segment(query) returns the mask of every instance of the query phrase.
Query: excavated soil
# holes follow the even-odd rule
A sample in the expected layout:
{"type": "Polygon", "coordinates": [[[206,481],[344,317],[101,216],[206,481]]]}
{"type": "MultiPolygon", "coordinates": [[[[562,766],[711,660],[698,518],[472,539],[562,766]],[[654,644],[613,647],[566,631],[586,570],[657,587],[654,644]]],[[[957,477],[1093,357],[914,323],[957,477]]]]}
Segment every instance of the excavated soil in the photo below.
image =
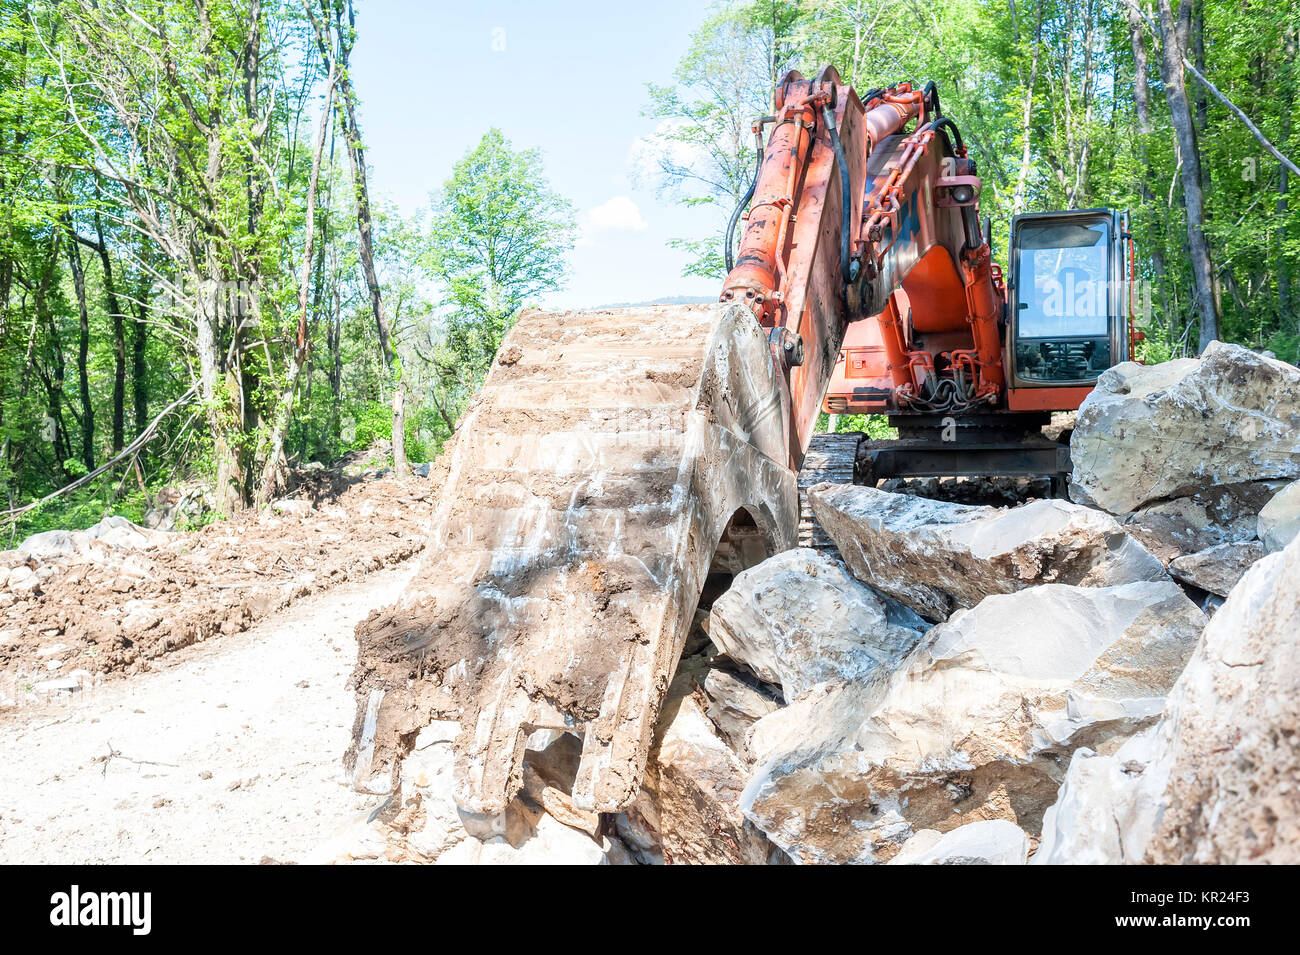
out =
{"type": "Polygon", "coordinates": [[[93,541],[88,552],[31,563],[45,578],[34,591],[0,596],[13,603],[0,610],[0,710],[68,682],[98,682],[102,677],[145,672],[159,658],[182,647],[243,630],[298,599],[403,561],[423,550],[438,479],[355,479],[335,471],[305,474],[292,496],[299,502],[280,513],[254,512],[192,532],[169,534],[157,545],[137,550],[115,549],[93,541]]]}

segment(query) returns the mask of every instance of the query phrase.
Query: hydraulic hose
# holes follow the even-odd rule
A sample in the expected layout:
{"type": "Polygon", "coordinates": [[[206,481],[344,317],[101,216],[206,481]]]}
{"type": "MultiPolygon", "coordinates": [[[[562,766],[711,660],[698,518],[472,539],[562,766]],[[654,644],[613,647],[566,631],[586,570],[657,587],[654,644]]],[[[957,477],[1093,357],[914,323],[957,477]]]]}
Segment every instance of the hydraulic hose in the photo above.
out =
{"type": "Polygon", "coordinates": [[[754,195],[763,159],[763,152],[760,135],[757,140],[759,144],[756,148],[756,163],[754,173],[747,191],[741,199],[730,217],[724,240],[724,258],[727,272],[730,273],[734,267],[734,254],[733,249],[734,237],[737,224],[744,210],[754,195]]]}
{"type": "Polygon", "coordinates": [[[842,216],[840,240],[840,262],[842,279],[846,285],[852,283],[857,277],[858,263],[851,261],[851,233],[852,213],[851,206],[850,177],[846,156],[838,132],[833,113],[828,105],[823,105],[822,110],[833,148],[840,174],[842,216]]]}

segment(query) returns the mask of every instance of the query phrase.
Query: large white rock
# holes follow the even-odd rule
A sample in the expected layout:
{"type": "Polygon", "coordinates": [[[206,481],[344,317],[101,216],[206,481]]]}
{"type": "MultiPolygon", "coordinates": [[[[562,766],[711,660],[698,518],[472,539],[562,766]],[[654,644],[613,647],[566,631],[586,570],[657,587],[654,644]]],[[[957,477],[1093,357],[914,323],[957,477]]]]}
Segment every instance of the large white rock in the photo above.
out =
{"type": "Polygon", "coordinates": [[[19,550],[40,560],[49,560],[71,555],[86,554],[90,548],[90,536],[84,531],[51,530],[31,535],[19,544],[19,550]]]}
{"type": "Polygon", "coordinates": [[[1045,820],[1042,846],[1034,862],[1259,863],[1290,864],[1300,863],[1300,752],[1295,743],[1300,718],[1300,542],[1259,560],[1245,575],[1210,622],[1192,658],[1170,695],[1162,720],[1147,736],[1133,739],[1110,758],[1077,752],[1055,806],[1045,820]]]}
{"type": "Polygon", "coordinates": [[[1149,366],[1126,361],[1105,372],[1080,408],[1071,441],[1073,467],[1071,497],[1117,513],[1131,512],[1146,502],[1186,495],[1206,486],[1300,476],[1300,369],[1236,345],[1212,342],[1199,359],[1182,359],[1149,366]]]}
{"type": "Polygon", "coordinates": [[[1076,749],[1055,803],[1044,813],[1040,845],[1030,864],[1116,864],[1141,861],[1154,827],[1159,788],[1152,792],[1153,776],[1144,774],[1152,759],[1156,727],[1151,727],[1131,737],[1112,755],[1104,756],[1087,747],[1076,749]]]}
{"type": "Polygon", "coordinates": [[[740,802],[749,818],[797,862],[884,862],[919,829],[946,830],[981,819],[1004,818],[1035,834],[1044,811],[1055,799],[1068,756],[1075,748],[1112,746],[1154,720],[1204,626],[1204,616],[1171,580],[1097,588],[1049,584],[1008,595],[995,595],[932,630],[891,677],[835,687],[822,686],[755,724],[749,741],[758,761],[740,802]]]}
{"type": "Polygon", "coordinates": [[[787,702],[819,683],[862,680],[878,667],[890,668],[914,647],[927,625],[916,614],[892,603],[850,575],[841,563],[815,549],[785,551],[735,576],[730,589],[715,601],[710,615],[709,636],[718,648],[768,682],[780,685],[787,702]]]}
{"type": "Polygon", "coordinates": [[[459,724],[451,721],[435,721],[420,731],[412,750],[402,765],[401,791],[408,804],[414,802],[422,814],[420,824],[411,826],[406,835],[407,846],[417,855],[433,860],[468,836],[453,797],[454,783],[454,751],[452,745],[459,731],[459,724]]]}
{"type": "Polygon", "coordinates": [[[820,484],[808,491],[815,515],[835,543],[854,576],[934,620],[945,620],[954,609],[974,606],[989,594],[1007,594],[1047,582],[1099,587],[1166,578],[1162,564],[1107,514],[1063,500],[1039,500],[1011,509],[947,503],[860,486],[820,484]]]}
{"type": "Polygon", "coordinates": [[[1013,823],[999,818],[970,823],[943,834],[933,830],[922,830],[908,840],[888,864],[935,865],[1022,865],[1026,863],[1029,847],[1027,834],[1013,823]]]}
{"type": "Polygon", "coordinates": [[[1258,534],[1266,549],[1270,552],[1280,551],[1300,534],[1300,480],[1288,485],[1271,498],[1258,514],[1258,534]]]}
{"type": "Polygon", "coordinates": [[[135,550],[149,547],[167,541],[171,536],[166,532],[137,525],[125,517],[114,515],[105,518],[85,530],[85,534],[92,540],[96,540],[113,549],[135,550]]]}

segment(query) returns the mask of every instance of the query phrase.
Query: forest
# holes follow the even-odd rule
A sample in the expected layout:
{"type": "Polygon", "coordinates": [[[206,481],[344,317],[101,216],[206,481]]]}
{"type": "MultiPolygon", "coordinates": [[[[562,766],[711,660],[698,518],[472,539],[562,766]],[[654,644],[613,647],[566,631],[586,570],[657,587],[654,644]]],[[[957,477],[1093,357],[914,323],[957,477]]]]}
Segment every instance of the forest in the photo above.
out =
{"type": "MultiPolygon", "coordinates": [[[[388,441],[395,472],[433,457],[451,435],[513,319],[564,285],[578,212],[549,186],[542,153],[514,145],[507,115],[450,169],[431,172],[428,212],[406,217],[377,191],[367,162],[364,77],[353,77],[351,52],[366,41],[364,0],[0,0],[0,499],[9,538],[48,527],[81,527],[111,512],[137,519],[165,487],[202,485],[213,520],[276,498],[292,469],[388,441]]],[[[773,85],[791,67],[810,73],[830,62],[859,90],[897,81],[935,82],[961,127],[984,182],[981,211],[994,221],[995,254],[1005,249],[1009,220],[1022,211],[1100,207],[1130,209],[1144,283],[1140,321],[1148,361],[1194,354],[1214,339],[1239,342],[1295,362],[1300,345],[1295,288],[1300,229],[1289,195],[1298,150],[1292,120],[1300,7],[1197,0],[757,0],[704,7],[673,75],[643,79],[649,177],[662,202],[709,207],[717,229],[675,239],[691,274],[721,278],[723,229],[753,175],[752,118],[770,110],[773,85]]]]}

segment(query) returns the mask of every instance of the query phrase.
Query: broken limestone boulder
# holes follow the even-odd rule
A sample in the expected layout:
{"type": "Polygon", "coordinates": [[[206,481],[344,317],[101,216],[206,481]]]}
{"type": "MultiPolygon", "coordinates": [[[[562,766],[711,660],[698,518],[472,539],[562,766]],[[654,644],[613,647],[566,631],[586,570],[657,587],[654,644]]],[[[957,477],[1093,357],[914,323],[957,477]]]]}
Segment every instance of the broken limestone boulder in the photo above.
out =
{"type": "Polygon", "coordinates": [[[1158,803],[1161,788],[1146,771],[1154,756],[1155,725],[1129,738],[1113,755],[1102,755],[1086,747],[1075,751],[1055,802],[1044,814],[1040,845],[1030,864],[1108,865],[1142,861],[1155,821],[1153,809],[1158,803]]]}
{"type": "Polygon", "coordinates": [[[1046,582],[1106,588],[1135,581],[1168,579],[1160,562],[1126,532],[1113,517],[1065,500],[1039,500],[1008,509],[947,503],[859,486],[821,484],[808,492],[817,519],[830,535],[855,577],[894,597],[931,620],[944,620],[957,608],[973,607],[990,594],[1007,594],[1046,582]]]}
{"type": "Polygon", "coordinates": [[[1024,865],[1027,861],[1029,842],[1027,835],[1015,824],[1000,818],[966,824],[944,834],[930,829],[922,830],[910,838],[890,861],[890,865],[1024,865]]]}
{"type": "Polygon", "coordinates": [[[282,516],[304,519],[311,515],[313,508],[312,503],[307,500],[291,498],[283,498],[272,502],[271,507],[273,512],[282,516]]]}
{"type": "Polygon", "coordinates": [[[1210,621],[1157,726],[1108,757],[1076,753],[1055,806],[1045,819],[1043,842],[1034,862],[1118,862],[1224,864],[1256,863],[1293,864],[1300,862],[1300,752],[1295,742],[1300,716],[1300,561],[1300,540],[1260,560],[1248,571],[1210,621]]]}
{"type": "Polygon", "coordinates": [[[821,682],[839,683],[865,679],[877,667],[892,668],[916,643],[928,625],[915,613],[889,600],[851,576],[840,562],[819,551],[807,548],[786,551],[736,575],[729,589],[713,603],[708,634],[718,648],[768,682],[779,685],[787,702],[821,682]]]}
{"type": "Polygon", "coordinates": [[[1226,597],[1231,590],[1250,567],[1266,553],[1264,547],[1259,541],[1244,541],[1219,544],[1193,554],[1184,555],[1171,561],[1168,568],[1170,575],[1176,579],[1211,593],[1226,597]]]}
{"type": "Polygon", "coordinates": [[[615,819],[619,835],[644,861],[677,864],[766,864],[774,847],[744,816],[738,804],[746,776],[745,767],[724,741],[707,715],[707,701],[698,689],[681,695],[671,692],[656,727],[656,740],[637,799],[615,819]]]}
{"type": "Polygon", "coordinates": [[[45,561],[73,555],[86,555],[90,549],[90,537],[83,531],[51,530],[31,535],[20,543],[18,549],[38,560],[45,561]]]}
{"type": "Polygon", "coordinates": [[[21,594],[33,592],[40,586],[40,580],[36,571],[25,565],[19,565],[7,571],[4,585],[0,590],[7,590],[16,594],[21,594]]]}
{"type": "Polygon", "coordinates": [[[92,540],[98,541],[112,549],[138,550],[162,543],[169,539],[169,535],[165,532],[137,525],[125,517],[114,515],[105,518],[85,530],[85,534],[92,540]]]}
{"type": "Polygon", "coordinates": [[[747,680],[737,673],[719,666],[707,670],[702,688],[708,701],[707,715],[732,750],[747,768],[751,763],[747,739],[750,728],[761,718],[779,709],[782,703],[775,691],[755,679],[747,680]]]}
{"type": "Polygon", "coordinates": [[[1283,549],[1300,534],[1300,480],[1288,485],[1271,498],[1258,514],[1258,535],[1264,546],[1270,552],[1275,552],[1283,549]]]}
{"type": "Polygon", "coordinates": [[[1149,502],[1187,495],[1205,487],[1300,476],[1300,369],[1237,345],[1212,342],[1201,357],[1147,365],[1126,361],[1105,372],[1080,408],[1071,441],[1072,472],[1071,498],[1117,513],[1128,513],[1149,502]]]}
{"type": "Polygon", "coordinates": [[[995,595],[933,629],[890,677],[836,687],[822,686],[755,724],[749,741],[758,761],[740,802],[747,816],[797,862],[885,862],[920,829],[949,830],[982,819],[1003,818],[1036,835],[1045,809],[1053,803],[1070,754],[1078,747],[1109,748],[1159,717],[1166,694],[1192,651],[1206,619],[1176,584],[1167,580],[1098,588],[1047,584],[1007,595],[995,595]]]}
{"type": "Polygon", "coordinates": [[[1247,542],[1256,538],[1257,514],[1285,483],[1280,481],[1254,481],[1230,485],[1208,487],[1185,496],[1146,505],[1122,518],[1123,527],[1166,565],[1179,557],[1199,552],[1222,543],[1247,542]]]}

